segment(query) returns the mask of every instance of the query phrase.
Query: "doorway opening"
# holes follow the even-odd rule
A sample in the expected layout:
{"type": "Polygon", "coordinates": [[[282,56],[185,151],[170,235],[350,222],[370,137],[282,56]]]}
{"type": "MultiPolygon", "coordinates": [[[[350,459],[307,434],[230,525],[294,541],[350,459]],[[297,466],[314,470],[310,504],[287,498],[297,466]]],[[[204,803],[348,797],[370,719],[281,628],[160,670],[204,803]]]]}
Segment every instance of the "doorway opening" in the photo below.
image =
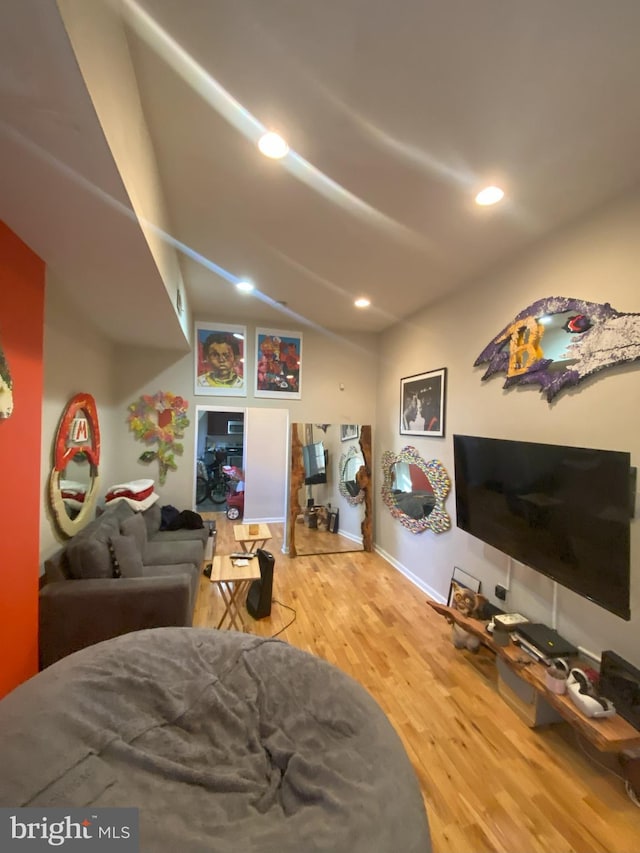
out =
{"type": "Polygon", "coordinates": [[[197,427],[194,490],[194,509],[198,512],[226,512],[235,502],[236,488],[243,483],[239,476],[244,470],[245,438],[245,409],[215,406],[197,406],[197,427]]]}

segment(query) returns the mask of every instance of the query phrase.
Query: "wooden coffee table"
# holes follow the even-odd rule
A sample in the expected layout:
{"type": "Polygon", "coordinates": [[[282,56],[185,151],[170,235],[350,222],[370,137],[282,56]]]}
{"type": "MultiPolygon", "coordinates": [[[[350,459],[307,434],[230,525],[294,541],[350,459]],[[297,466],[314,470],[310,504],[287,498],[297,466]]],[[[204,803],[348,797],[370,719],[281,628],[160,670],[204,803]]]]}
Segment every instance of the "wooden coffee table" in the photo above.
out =
{"type": "Polygon", "coordinates": [[[245,602],[248,590],[252,581],[261,577],[257,558],[247,560],[247,566],[237,565],[238,560],[234,560],[229,556],[215,556],[213,560],[210,581],[218,586],[225,606],[224,612],[217,626],[219,630],[228,619],[228,628],[234,627],[238,631],[246,630],[241,609],[245,602]]]}
{"type": "Polygon", "coordinates": [[[266,543],[271,537],[270,529],[267,524],[261,523],[255,525],[245,524],[238,524],[234,525],[234,535],[236,542],[240,543],[243,551],[247,553],[253,553],[258,549],[263,548],[266,543]],[[251,533],[250,528],[256,528],[256,532],[251,533]]]}

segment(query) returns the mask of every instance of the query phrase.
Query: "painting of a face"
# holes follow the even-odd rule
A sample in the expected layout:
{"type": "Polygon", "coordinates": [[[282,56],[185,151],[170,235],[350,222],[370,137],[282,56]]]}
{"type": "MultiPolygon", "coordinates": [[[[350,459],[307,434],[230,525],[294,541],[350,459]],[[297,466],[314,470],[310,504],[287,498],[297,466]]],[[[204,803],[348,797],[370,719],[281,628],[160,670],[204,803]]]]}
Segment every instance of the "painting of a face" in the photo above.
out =
{"type": "Polygon", "coordinates": [[[221,324],[196,323],[194,358],[195,376],[195,395],[205,395],[246,396],[246,327],[221,324]]]}

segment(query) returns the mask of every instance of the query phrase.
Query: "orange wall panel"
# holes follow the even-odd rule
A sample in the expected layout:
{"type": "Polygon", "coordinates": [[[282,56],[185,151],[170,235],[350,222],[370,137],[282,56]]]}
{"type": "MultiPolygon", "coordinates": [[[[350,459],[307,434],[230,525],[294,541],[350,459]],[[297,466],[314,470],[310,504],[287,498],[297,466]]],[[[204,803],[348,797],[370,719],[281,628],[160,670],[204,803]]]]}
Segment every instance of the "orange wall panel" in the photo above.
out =
{"type": "Polygon", "coordinates": [[[0,222],[0,340],[13,380],[13,414],[8,418],[0,418],[0,620],[0,697],[36,672],[38,665],[38,589],[39,567],[39,523],[42,500],[40,489],[41,420],[43,391],[43,343],[45,264],[4,223],[0,222]]]}

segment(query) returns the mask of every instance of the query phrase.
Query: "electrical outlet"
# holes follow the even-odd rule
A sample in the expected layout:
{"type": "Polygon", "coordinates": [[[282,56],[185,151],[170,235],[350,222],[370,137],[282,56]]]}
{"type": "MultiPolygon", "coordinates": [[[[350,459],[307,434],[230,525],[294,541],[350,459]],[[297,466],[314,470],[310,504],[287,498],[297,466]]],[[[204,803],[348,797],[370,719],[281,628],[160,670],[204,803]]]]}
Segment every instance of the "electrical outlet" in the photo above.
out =
{"type": "Polygon", "coordinates": [[[507,589],[503,586],[499,584],[495,586],[495,595],[499,600],[506,601],[507,589]]]}

